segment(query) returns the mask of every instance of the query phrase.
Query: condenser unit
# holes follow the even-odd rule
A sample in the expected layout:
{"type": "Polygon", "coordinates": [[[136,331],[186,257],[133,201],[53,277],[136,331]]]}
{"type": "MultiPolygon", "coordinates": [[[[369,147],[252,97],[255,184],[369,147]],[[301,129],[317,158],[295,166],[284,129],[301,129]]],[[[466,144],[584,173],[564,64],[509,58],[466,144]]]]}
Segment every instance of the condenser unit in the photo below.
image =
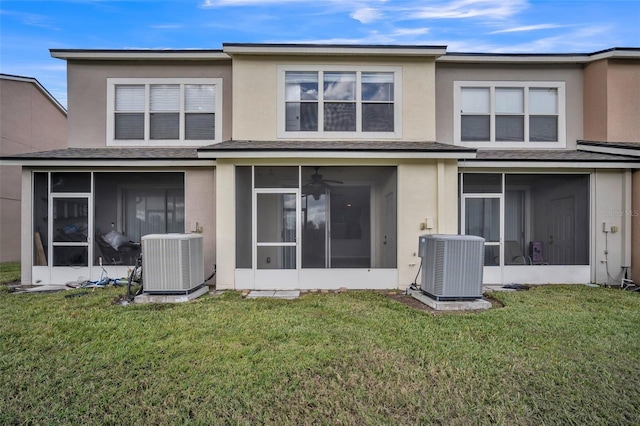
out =
{"type": "Polygon", "coordinates": [[[435,235],[420,235],[419,244],[419,254],[422,259],[422,274],[421,291],[436,300],[463,300],[478,299],[482,297],[482,280],[484,260],[484,239],[476,236],[460,235],[435,235]]]}
{"type": "Polygon", "coordinates": [[[203,239],[201,234],[151,234],[142,237],[142,253],[143,285],[145,293],[168,294],[188,294],[203,285],[204,279],[203,239]]]}

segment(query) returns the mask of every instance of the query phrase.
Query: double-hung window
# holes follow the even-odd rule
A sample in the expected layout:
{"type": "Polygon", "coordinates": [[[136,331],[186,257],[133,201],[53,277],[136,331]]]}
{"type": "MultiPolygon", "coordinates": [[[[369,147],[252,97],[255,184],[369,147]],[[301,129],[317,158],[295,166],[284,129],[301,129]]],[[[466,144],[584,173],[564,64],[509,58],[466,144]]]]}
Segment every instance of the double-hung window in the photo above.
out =
{"type": "Polygon", "coordinates": [[[217,78],[209,79],[194,78],[190,79],[130,79],[110,78],[108,83],[107,130],[107,144],[121,146],[194,146],[211,144],[221,140],[222,110],[221,106],[222,80],[217,78]]]}
{"type": "Polygon", "coordinates": [[[563,82],[501,82],[455,81],[454,86],[454,137],[457,144],[478,147],[533,147],[548,148],[565,146],[565,87],[563,82]]]}
{"type": "Polygon", "coordinates": [[[399,67],[343,68],[331,68],[319,69],[311,66],[301,67],[283,67],[279,67],[279,118],[278,133],[279,137],[326,138],[342,137],[347,138],[372,137],[379,138],[397,138],[401,136],[401,103],[399,98],[401,91],[401,73],[399,67]]]}

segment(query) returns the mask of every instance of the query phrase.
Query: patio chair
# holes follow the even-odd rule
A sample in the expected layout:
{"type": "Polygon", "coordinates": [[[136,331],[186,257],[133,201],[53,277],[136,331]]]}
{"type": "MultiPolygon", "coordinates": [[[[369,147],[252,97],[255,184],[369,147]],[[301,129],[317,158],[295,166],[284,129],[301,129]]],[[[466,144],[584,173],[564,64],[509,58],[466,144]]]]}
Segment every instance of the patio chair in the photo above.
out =
{"type": "Polygon", "coordinates": [[[140,252],[140,244],[129,242],[120,244],[116,250],[110,243],[105,240],[104,235],[100,233],[96,233],[96,242],[102,254],[104,264],[119,265],[125,265],[123,264],[133,265],[140,252]]]}
{"type": "MultiPolygon", "coordinates": [[[[532,260],[530,256],[524,255],[520,243],[513,240],[509,240],[504,242],[504,265],[531,265],[533,264],[532,260]]],[[[497,265],[499,265],[499,246],[492,246],[493,250],[494,260],[497,265]]]]}

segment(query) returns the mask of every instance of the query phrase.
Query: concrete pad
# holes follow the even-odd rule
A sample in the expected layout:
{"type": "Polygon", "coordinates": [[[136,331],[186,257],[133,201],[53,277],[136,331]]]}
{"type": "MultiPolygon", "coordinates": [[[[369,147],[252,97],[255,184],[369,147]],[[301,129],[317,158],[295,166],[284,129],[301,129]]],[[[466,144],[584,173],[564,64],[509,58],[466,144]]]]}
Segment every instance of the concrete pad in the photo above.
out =
{"type": "Polygon", "coordinates": [[[72,289],[64,285],[57,285],[49,284],[47,285],[38,285],[33,287],[22,289],[24,290],[16,291],[15,293],[27,292],[31,293],[50,292],[56,292],[70,290],[72,289]]]}
{"type": "Polygon", "coordinates": [[[247,299],[264,298],[270,298],[274,296],[275,292],[274,290],[254,290],[249,292],[249,293],[246,297],[247,299]]]}
{"type": "Polygon", "coordinates": [[[204,286],[189,294],[168,295],[154,294],[150,294],[144,293],[135,297],[133,302],[137,304],[150,303],[176,303],[187,302],[196,299],[204,294],[209,292],[208,286],[204,286]]]}
{"type": "Polygon", "coordinates": [[[409,289],[408,294],[435,310],[442,311],[478,310],[488,309],[492,306],[490,302],[483,299],[452,301],[437,301],[426,295],[419,290],[413,290],[409,289]]]}
{"type": "Polygon", "coordinates": [[[292,290],[288,291],[276,291],[274,295],[275,298],[286,299],[295,299],[299,297],[300,295],[300,291],[298,290],[292,290]]]}
{"type": "Polygon", "coordinates": [[[483,285],[483,292],[492,292],[496,291],[507,292],[511,292],[516,291],[515,289],[503,288],[503,284],[490,284],[488,285],[483,285]]]}
{"type": "Polygon", "coordinates": [[[247,299],[266,298],[290,299],[294,299],[298,298],[300,294],[300,290],[289,290],[285,291],[281,290],[252,290],[246,297],[247,299]]]}

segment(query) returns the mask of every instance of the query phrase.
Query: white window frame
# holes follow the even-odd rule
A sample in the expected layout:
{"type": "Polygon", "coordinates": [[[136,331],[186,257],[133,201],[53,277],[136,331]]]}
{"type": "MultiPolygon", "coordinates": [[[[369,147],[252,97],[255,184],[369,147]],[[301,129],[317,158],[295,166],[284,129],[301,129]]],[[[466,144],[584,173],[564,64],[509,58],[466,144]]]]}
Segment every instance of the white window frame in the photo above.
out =
{"type": "Polygon", "coordinates": [[[541,148],[545,149],[552,148],[566,148],[566,105],[565,82],[557,81],[454,81],[453,86],[454,91],[453,102],[453,108],[454,144],[468,147],[481,148],[541,148]],[[495,141],[495,124],[496,120],[495,103],[495,88],[522,88],[524,92],[524,141],[495,141]],[[529,88],[545,88],[556,89],[558,94],[557,116],[558,120],[558,140],[549,142],[529,141],[529,88]],[[490,141],[462,141],[461,132],[461,116],[462,88],[486,88],[490,90],[490,141]]]}
{"type": "Polygon", "coordinates": [[[222,78],[107,78],[107,85],[106,146],[113,146],[204,146],[217,143],[222,141],[222,122],[223,112],[222,108],[223,86],[222,78]],[[215,139],[205,140],[185,140],[185,123],[184,86],[191,84],[196,85],[200,84],[215,85],[215,108],[214,112],[215,132],[215,139]],[[164,140],[150,139],[150,86],[155,84],[180,85],[180,130],[178,139],[164,140]],[[144,139],[136,140],[115,140],[115,88],[119,85],[145,85],[144,139]]]}
{"type": "Polygon", "coordinates": [[[277,138],[282,139],[402,139],[402,68],[397,66],[354,66],[310,65],[278,65],[277,70],[277,138]],[[286,131],[285,80],[286,71],[307,71],[318,72],[319,79],[318,84],[318,131],[286,131]],[[356,131],[325,131],[321,130],[324,123],[323,107],[324,103],[322,85],[322,77],[324,72],[356,72],[356,131]],[[361,79],[362,73],[389,72],[394,74],[394,132],[362,132],[362,99],[361,95],[362,87],[361,79]]]}

